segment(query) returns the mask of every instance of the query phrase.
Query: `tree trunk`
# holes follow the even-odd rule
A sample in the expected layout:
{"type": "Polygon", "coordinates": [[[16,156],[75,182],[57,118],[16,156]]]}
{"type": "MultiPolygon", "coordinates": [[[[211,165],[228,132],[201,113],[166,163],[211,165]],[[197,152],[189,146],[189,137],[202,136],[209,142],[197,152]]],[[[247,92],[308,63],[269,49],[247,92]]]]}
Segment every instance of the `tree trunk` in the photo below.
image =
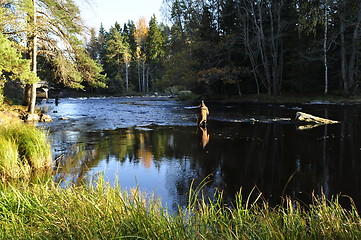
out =
{"type": "Polygon", "coordinates": [[[359,39],[358,40],[358,35],[361,19],[361,5],[360,3],[357,17],[357,21],[354,28],[352,42],[351,54],[349,64],[348,70],[349,68],[348,77],[349,80],[348,83],[349,88],[355,89],[357,87],[356,84],[356,77],[357,73],[356,69],[357,69],[356,63],[357,55],[357,47],[359,39]]]}
{"type": "MultiPolygon", "coordinates": [[[[254,77],[254,79],[256,86],[256,90],[258,96],[260,93],[260,89],[258,80],[257,71],[256,55],[255,51],[253,51],[250,38],[250,31],[248,14],[247,13],[240,15],[242,16],[243,26],[243,42],[244,48],[248,57],[252,68],[252,72],[254,77]]],[[[245,12],[248,12],[248,9],[245,7],[243,8],[245,12]]]]}
{"type": "Polygon", "coordinates": [[[128,95],[129,89],[129,64],[127,63],[125,63],[126,80],[126,92],[128,95]]]}
{"type": "Polygon", "coordinates": [[[146,65],[146,85],[147,93],[149,93],[149,65],[146,65]]]}
{"type": "Polygon", "coordinates": [[[31,84],[26,84],[24,89],[24,93],[23,106],[29,106],[31,99],[30,101],[31,97],[31,84]]]}
{"type": "Polygon", "coordinates": [[[324,22],[325,20],[324,27],[324,41],[323,45],[324,61],[324,79],[325,83],[324,94],[327,95],[328,93],[328,68],[327,51],[327,43],[328,25],[328,5],[327,0],[326,0],[324,18],[324,22]]]}
{"type": "Polygon", "coordinates": [[[261,3],[258,3],[258,9],[259,19],[256,19],[256,16],[254,16],[254,24],[257,26],[258,32],[259,48],[262,61],[262,64],[264,69],[267,85],[267,92],[270,96],[272,94],[271,83],[271,78],[267,53],[267,48],[266,41],[263,28],[263,19],[262,8],[261,3]]]}
{"type": "Polygon", "coordinates": [[[276,95],[280,94],[281,79],[282,71],[282,48],[281,50],[282,45],[280,44],[281,40],[281,10],[283,5],[283,1],[280,1],[279,4],[268,5],[269,10],[270,20],[271,32],[270,30],[271,38],[270,36],[272,63],[272,80],[273,94],[276,95]],[[276,14],[275,18],[273,15],[273,10],[276,14]]]}
{"type": "MultiPolygon", "coordinates": [[[[36,4],[36,0],[33,0],[33,10],[34,12],[32,18],[33,16],[33,26],[34,26],[32,39],[32,43],[31,48],[32,46],[31,63],[32,70],[35,74],[36,75],[37,73],[37,36],[36,29],[37,21],[36,4]]],[[[28,107],[28,111],[30,114],[34,114],[35,109],[36,97],[36,84],[32,83],[34,84],[31,84],[31,94],[30,101],[28,107]]]]}
{"type": "Polygon", "coordinates": [[[237,85],[238,95],[241,96],[242,96],[240,84],[240,82],[241,81],[237,80],[237,85]]]}
{"type": "Polygon", "coordinates": [[[145,62],[143,59],[142,64],[142,88],[143,92],[146,92],[146,86],[145,71],[145,62]]]}
{"type": "Polygon", "coordinates": [[[138,58],[137,62],[138,74],[138,78],[139,92],[142,92],[141,76],[140,67],[140,61],[138,58]]]}
{"type": "Polygon", "coordinates": [[[347,93],[349,93],[349,88],[347,76],[346,65],[347,60],[346,57],[346,52],[345,33],[345,21],[342,11],[340,14],[340,36],[341,44],[340,42],[341,60],[341,70],[342,84],[343,90],[347,93]]]}

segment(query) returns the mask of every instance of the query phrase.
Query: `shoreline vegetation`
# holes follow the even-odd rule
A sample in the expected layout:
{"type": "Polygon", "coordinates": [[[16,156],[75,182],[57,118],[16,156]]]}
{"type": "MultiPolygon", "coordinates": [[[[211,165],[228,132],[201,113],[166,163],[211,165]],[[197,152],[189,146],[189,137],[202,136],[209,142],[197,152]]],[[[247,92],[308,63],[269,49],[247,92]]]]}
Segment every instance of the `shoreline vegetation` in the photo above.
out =
{"type": "Polygon", "coordinates": [[[27,185],[20,189],[10,186],[3,187],[0,196],[0,239],[154,239],[281,239],[357,239],[361,237],[361,219],[351,200],[351,210],[346,210],[340,206],[338,196],[329,201],[323,196],[314,198],[313,204],[303,207],[300,202],[285,198],[282,204],[276,207],[271,207],[259,197],[255,202],[249,202],[248,199],[243,199],[241,194],[237,194],[234,206],[228,206],[223,203],[222,193],[216,191],[214,201],[202,197],[201,188],[189,191],[189,203],[187,207],[178,209],[175,213],[168,212],[159,199],[140,192],[136,189],[124,191],[118,186],[112,187],[101,178],[92,184],[62,188],[53,183],[27,185]]]}
{"type": "Polygon", "coordinates": [[[0,111],[0,181],[16,181],[29,180],[32,178],[42,178],[51,175],[52,158],[51,153],[51,146],[46,132],[37,128],[33,125],[27,124],[21,121],[18,109],[13,106],[6,106],[6,111],[0,111]]]}
{"type": "Polygon", "coordinates": [[[171,99],[175,99],[183,101],[198,101],[202,100],[211,101],[215,101],[223,103],[242,103],[287,104],[298,104],[311,103],[318,104],[316,103],[325,104],[361,104],[361,95],[353,95],[337,94],[339,93],[325,95],[321,94],[292,94],[290,93],[278,95],[258,94],[247,94],[240,96],[216,95],[218,94],[208,95],[204,95],[194,94],[191,90],[185,91],[181,91],[173,93],[167,93],[161,94],[156,92],[148,94],[121,95],[93,94],[80,91],[69,91],[69,92],[63,96],[64,98],[75,97],[83,97],[87,98],[96,97],[145,97],[149,96],[158,97],[168,97],[171,99]]]}

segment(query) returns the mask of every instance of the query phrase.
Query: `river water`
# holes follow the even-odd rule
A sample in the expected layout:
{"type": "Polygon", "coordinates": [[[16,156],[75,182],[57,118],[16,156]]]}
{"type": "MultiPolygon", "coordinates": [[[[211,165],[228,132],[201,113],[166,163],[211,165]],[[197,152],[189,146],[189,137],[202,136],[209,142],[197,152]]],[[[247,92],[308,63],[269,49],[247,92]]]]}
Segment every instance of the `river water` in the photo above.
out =
{"type": "MultiPolygon", "coordinates": [[[[324,194],[328,198],[334,195],[349,195],[360,209],[361,203],[361,118],[361,106],[357,105],[306,104],[292,105],[240,104],[225,104],[218,102],[206,102],[210,112],[207,129],[197,127],[196,109],[197,103],[182,102],[164,97],[126,97],[122,98],[61,98],[58,104],[43,101],[39,106],[51,115],[54,121],[50,123],[42,123],[41,126],[49,130],[52,144],[55,174],[54,179],[59,182],[79,184],[90,181],[100,175],[112,184],[119,184],[124,190],[137,187],[141,190],[160,197],[169,209],[176,209],[178,205],[185,206],[188,199],[188,192],[191,184],[196,185],[206,178],[207,184],[202,188],[205,194],[211,196],[216,189],[223,191],[225,200],[232,201],[235,193],[241,190],[244,197],[255,197],[260,191],[263,197],[273,205],[280,202],[281,197],[288,196],[306,203],[310,201],[312,194],[324,194]],[[339,124],[325,125],[302,130],[305,126],[297,124],[294,120],[297,110],[318,116],[340,121],[339,124]]],[[[346,196],[340,200],[346,204],[350,201],[346,196]]]]}

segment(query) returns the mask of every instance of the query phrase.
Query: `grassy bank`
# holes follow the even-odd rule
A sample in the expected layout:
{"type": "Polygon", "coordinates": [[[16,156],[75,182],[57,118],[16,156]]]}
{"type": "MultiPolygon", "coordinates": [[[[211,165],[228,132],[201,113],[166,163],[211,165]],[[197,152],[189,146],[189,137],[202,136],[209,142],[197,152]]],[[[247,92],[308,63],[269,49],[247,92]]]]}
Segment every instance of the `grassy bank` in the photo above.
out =
{"type": "Polygon", "coordinates": [[[314,204],[304,209],[296,202],[287,199],[282,206],[272,208],[265,204],[254,204],[248,203],[239,195],[234,207],[230,208],[222,204],[221,194],[217,195],[218,201],[210,204],[198,197],[190,198],[190,205],[185,209],[180,209],[177,214],[169,214],[156,199],[147,197],[137,191],[125,192],[116,187],[110,187],[100,181],[96,187],[76,187],[63,189],[52,184],[24,187],[20,190],[10,187],[3,188],[0,195],[0,239],[7,239],[218,239],[357,239],[361,237],[361,224],[360,217],[355,209],[346,211],[339,204],[337,198],[330,202],[323,199],[315,200],[314,204]]]}
{"type": "Polygon", "coordinates": [[[29,179],[34,173],[39,174],[48,173],[51,169],[52,160],[51,155],[51,148],[46,133],[36,128],[36,127],[19,122],[11,123],[9,122],[0,124],[0,180],[21,179],[29,179]]]}

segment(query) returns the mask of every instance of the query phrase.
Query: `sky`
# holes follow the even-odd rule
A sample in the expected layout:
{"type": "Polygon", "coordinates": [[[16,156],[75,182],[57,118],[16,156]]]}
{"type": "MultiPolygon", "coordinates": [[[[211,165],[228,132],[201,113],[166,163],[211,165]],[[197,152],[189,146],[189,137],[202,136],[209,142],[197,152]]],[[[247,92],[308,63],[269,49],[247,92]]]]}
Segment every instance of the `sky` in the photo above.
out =
{"type": "Polygon", "coordinates": [[[152,15],[155,14],[158,23],[159,22],[163,21],[162,16],[160,10],[162,4],[162,0],[75,0],[76,4],[79,6],[83,20],[88,27],[93,27],[99,31],[100,24],[102,23],[105,29],[105,30],[109,30],[110,27],[114,25],[116,21],[122,26],[130,20],[132,20],[136,23],[139,18],[143,16],[149,21],[152,15]]]}

